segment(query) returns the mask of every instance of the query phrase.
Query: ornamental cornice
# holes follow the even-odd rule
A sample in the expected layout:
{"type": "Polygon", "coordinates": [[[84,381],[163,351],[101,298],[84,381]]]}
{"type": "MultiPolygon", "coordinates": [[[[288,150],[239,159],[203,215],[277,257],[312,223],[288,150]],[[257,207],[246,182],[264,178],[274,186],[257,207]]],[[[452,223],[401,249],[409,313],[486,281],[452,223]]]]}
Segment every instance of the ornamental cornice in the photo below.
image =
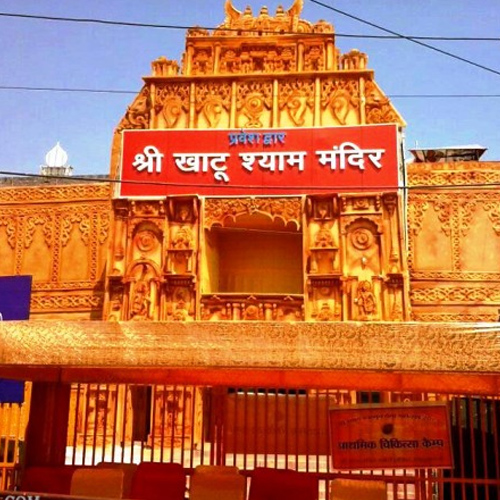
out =
{"type": "Polygon", "coordinates": [[[208,368],[351,370],[365,370],[479,374],[500,372],[500,323],[390,323],[346,322],[332,323],[222,322],[173,322],[23,321],[0,322],[0,363],[5,365],[85,368],[89,367],[208,368]]]}
{"type": "Polygon", "coordinates": [[[0,190],[0,203],[11,204],[41,203],[60,202],[83,201],[87,202],[94,201],[107,201],[111,199],[111,191],[109,183],[94,183],[92,184],[81,184],[59,185],[45,186],[41,185],[17,187],[2,187],[0,190]]]}
{"type": "Polygon", "coordinates": [[[412,163],[407,166],[408,180],[408,185],[422,188],[423,189],[428,186],[439,186],[444,188],[447,186],[458,186],[469,185],[484,189],[484,184],[498,184],[500,181],[500,162],[484,162],[475,161],[471,162],[433,163],[412,163]]]}

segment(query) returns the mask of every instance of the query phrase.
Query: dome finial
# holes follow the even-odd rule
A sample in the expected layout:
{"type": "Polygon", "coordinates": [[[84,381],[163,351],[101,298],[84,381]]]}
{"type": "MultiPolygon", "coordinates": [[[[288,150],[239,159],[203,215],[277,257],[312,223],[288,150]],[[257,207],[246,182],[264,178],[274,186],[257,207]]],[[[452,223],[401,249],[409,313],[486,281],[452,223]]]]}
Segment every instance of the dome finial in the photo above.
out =
{"type": "Polygon", "coordinates": [[[57,144],[46,154],[45,159],[46,166],[51,167],[63,167],[67,166],[68,159],[68,155],[65,150],[61,147],[58,141],[57,144]]]}

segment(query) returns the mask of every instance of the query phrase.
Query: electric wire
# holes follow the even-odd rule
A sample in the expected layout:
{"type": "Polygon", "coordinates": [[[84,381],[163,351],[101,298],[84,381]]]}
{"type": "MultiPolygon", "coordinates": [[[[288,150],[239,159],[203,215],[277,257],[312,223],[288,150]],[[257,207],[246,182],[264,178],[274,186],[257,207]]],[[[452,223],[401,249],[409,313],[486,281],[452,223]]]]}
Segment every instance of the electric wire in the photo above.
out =
{"type": "MultiPolygon", "coordinates": [[[[64,87],[18,86],[0,85],[0,91],[21,91],[44,92],[61,92],[84,93],[109,94],[137,95],[138,91],[115,89],[80,88],[64,87]]],[[[396,99],[413,98],[423,99],[454,98],[500,98],[500,94],[387,94],[387,97],[396,99]]]]}
{"type": "MultiPolygon", "coordinates": [[[[161,29],[182,30],[188,30],[194,28],[198,28],[213,31],[221,28],[210,26],[192,26],[168,24],[162,24],[109,20],[94,18],[81,18],[27,14],[0,12],[0,17],[27,19],[46,21],[65,22],[87,24],[97,24],[114,26],[161,29]]],[[[422,36],[409,36],[409,38],[416,40],[443,41],[459,41],[500,42],[500,37],[466,37],[422,36]]],[[[400,34],[385,35],[354,34],[340,33],[335,32],[333,36],[338,37],[368,39],[398,40],[402,38],[400,34]]],[[[260,34],[271,34],[275,35],[276,31],[234,28],[228,28],[224,27],[223,30],[230,32],[234,31],[237,35],[242,32],[260,34]]],[[[279,35],[297,35],[297,33],[292,31],[280,31],[279,35]]],[[[300,33],[301,36],[317,36],[317,33],[300,33]]]]}
{"type": "Polygon", "coordinates": [[[475,62],[471,60],[445,50],[439,48],[417,39],[413,37],[407,36],[374,23],[348,13],[342,10],[336,8],[319,0],[309,0],[310,2],[342,15],[350,18],[367,25],[403,39],[407,40],[426,48],[460,61],[467,64],[497,75],[500,76],[500,71],[484,65],[475,62]]]}
{"type": "MultiPolygon", "coordinates": [[[[467,184],[413,185],[389,186],[342,186],[326,189],[321,186],[291,186],[281,185],[277,187],[267,187],[264,185],[223,185],[205,184],[199,183],[189,184],[189,188],[208,188],[220,190],[229,189],[233,189],[262,190],[262,194],[256,195],[254,194],[244,195],[245,194],[229,195],[238,197],[245,196],[260,196],[265,195],[266,191],[276,189],[293,192],[290,196],[298,196],[303,195],[306,190],[311,192],[307,194],[317,194],[338,192],[379,191],[408,191],[426,189],[430,189],[471,190],[483,188],[496,188],[500,187],[500,182],[496,183],[490,183],[467,184]]],[[[53,179],[62,180],[69,184],[75,184],[75,181],[93,183],[128,184],[135,185],[143,185],[171,187],[186,187],[186,183],[180,183],[161,181],[133,180],[114,179],[106,176],[75,176],[53,175],[48,176],[42,174],[24,173],[5,170],[0,170],[0,176],[13,177],[35,178],[42,179],[46,181],[53,179]]],[[[166,193],[163,195],[154,195],[154,197],[161,197],[169,195],[166,193]]],[[[5,187],[5,183],[0,182],[0,187],[5,187]]],[[[137,195],[126,195],[132,197],[137,195]]]]}

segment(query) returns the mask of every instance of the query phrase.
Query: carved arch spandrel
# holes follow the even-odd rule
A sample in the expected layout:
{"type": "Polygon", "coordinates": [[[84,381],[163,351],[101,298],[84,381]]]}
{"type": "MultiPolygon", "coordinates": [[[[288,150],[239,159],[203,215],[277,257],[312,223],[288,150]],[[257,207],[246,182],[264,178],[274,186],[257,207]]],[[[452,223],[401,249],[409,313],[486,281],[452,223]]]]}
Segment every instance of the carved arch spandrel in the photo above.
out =
{"type": "Polygon", "coordinates": [[[301,198],[239,198],[229,199],[207,198],[205,202],[204,212],[205,216],[205,227],[209,228],[215,225],[224,226],[226,218],[234,222],[239,217],[259,213],[269,217],[271,220],[280,219],[286,226],[291,223],[295,224],[297,228],[301,228],[302,208],[302,202],[301,198]]]}

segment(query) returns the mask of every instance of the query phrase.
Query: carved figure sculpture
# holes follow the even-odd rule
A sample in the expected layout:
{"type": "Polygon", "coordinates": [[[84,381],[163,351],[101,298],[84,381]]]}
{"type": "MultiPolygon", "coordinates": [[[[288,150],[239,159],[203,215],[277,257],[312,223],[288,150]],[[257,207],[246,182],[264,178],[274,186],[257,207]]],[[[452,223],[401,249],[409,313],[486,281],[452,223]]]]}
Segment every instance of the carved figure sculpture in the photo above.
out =
{"type": "Polygon", "coordinates": [[[376,304],[375,297],[372,290],[373,290],[372,285],[370,281],[365,280],[358,283],[357,292],[355,302],[358,308],[358,320],[367,320],[373,317],[376,311],[376,304]]]}

